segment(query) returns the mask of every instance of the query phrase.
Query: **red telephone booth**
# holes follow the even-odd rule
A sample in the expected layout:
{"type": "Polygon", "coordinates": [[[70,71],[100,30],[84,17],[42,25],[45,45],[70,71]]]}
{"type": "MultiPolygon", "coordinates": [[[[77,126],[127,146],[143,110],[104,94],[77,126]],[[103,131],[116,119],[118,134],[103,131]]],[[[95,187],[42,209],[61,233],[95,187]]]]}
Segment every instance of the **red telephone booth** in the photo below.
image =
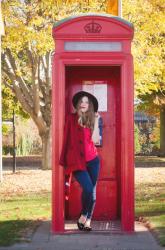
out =
{"type": "Polygon", "coordinates": [[[64,223],[66,219],[77,219],[79,215],[81,202],[80,197],[81,188],[77,182],[72,179],[69,200],[65,200],[64,170],[59,164],[59,158],[62,146],[64,126],[66,114],[74,111],[72,105],[72,97],[77,91],[84,90],[89,92],[95,95],[99,102],[99,112],[103,120],[103,127],[102,146],[98,147],[98,151],[101,159],[101,167],[100,174],[97,186],[97,198],[95,210],[93,216],[93,220],[120,220],[122,231],[134,231],[134,134],[133,95],[134,91],[133,76],[133,59],[131,53],[131,42],[133,38],[133,28],[132,24],[121,18],[104,14],[84,14],[67,18],[56,23],[53,28],[53,35],[55,42],[55,52],[53,62],[52,111],[52,232],[64,232],[64,223]]]}

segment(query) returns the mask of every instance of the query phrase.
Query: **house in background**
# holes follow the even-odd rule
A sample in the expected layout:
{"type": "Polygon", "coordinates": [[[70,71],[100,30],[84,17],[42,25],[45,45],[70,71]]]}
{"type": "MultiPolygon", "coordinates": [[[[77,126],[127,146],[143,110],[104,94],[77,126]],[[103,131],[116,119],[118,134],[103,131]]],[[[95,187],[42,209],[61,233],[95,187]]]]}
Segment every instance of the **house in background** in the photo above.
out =
{"type": "Polygon", "coordinates": [[[134,114],[134,122],[137,126],[139,130],[139,132],[138,136],[141,149],[139,153],[137,154],[142,155],[158,155],[159,153],[158,136],[157,139],[157,143],[154,139],[154,142],[153,139],[156,135],[157,136],[153,130],[156,126],[157,124],[158,118],[155,117],[147,114],[145,112],[141,112],[137,111],[134,114]]]}
{"type": "Polygon", "coordinates": [[[157,120],[157,118],[156,117],[145,114],[145,112],[143,112],[135,111],[134,116],[134,121],[136,125],[137,125],[139,129],[146,129],[150,127],[152,130],[155,125],[157,120]]]}

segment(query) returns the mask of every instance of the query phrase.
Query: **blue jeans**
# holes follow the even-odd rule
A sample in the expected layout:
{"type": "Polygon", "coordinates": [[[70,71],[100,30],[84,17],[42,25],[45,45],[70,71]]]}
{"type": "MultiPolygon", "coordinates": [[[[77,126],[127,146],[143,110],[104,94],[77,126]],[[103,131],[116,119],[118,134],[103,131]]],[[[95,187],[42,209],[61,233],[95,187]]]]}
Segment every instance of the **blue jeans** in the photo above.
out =
{"type": "Polygon", "coordinates": [[[80,170],[72,172],[76,180],[78,181],[82,188],[82,194],[81,198],[82,204],[82,209],[81,214],[85,215],[86,217],[91,219],[93,214],[96,201],[96,189],[97,181],[99,173],[100,167],[100,160],[98,156],[96,156],[93,160],[86,162],[86,164],[87,170],[85,171],[80,170]]]}

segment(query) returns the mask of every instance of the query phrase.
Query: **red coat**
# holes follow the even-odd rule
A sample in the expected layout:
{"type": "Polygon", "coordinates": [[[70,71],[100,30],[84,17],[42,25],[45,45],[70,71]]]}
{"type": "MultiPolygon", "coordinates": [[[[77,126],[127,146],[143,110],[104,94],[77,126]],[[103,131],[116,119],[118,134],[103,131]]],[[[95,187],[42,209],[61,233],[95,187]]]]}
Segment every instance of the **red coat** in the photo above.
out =
{"type": "Polygon", "coordinates": [[[66,121],[64,129],[64,134],[62,148],[59,163],[61,165],[65,168],[65,174],[69,174],[76,170],[86,170],[85,152],[84,141],[84,136],[83,127],[78,124],[78,114],[76,113],[71,113],[66,117],[66,121]]]}

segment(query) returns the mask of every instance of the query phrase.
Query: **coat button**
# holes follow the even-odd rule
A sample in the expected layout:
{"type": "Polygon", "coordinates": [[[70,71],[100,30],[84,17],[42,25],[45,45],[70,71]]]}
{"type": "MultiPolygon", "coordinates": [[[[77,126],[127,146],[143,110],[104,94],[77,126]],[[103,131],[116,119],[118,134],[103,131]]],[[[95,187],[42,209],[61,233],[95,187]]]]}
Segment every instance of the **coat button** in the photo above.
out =
{"type": "Polygon", "coordinates": [[[80,156],[83,157],[84,157],[84,153],[82,152],[80,152],[80,156]]]}
{"type": "Polygon", "coordinates": [[[82,144],[84,142],[81,140],[79,140],[79,143],[82,144]]]}

